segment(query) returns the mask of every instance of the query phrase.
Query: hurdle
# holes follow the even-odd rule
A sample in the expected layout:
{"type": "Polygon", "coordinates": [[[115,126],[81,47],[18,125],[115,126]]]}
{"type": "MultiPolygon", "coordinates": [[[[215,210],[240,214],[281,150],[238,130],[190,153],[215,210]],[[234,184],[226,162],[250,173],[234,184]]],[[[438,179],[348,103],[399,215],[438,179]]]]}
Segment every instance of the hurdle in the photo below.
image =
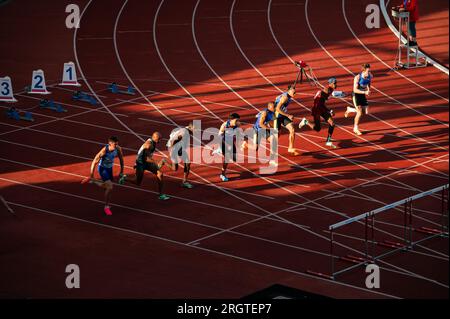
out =
{"type": "Polygon", "coordinates": [[[88,103],[92,105],[97,105],[98,101],[92,96],[86,93],[81,91],[77,91],[72,95],[72,99],[74,100],[88,103]]]}
{"type": "Polygon", "coordinates": [[[436,237],[448,238],[448,203],[449,183],[398,201],[342,221],[329,226],[331,280],[335,280],[337,276],[356,268],[367,265],[383,258],[401,251],[407,251],[411,250],[418,244],[436,237]],[[364,228],[364,237],[362,241],[363,249],[363,256],[356,256],[349,254],[341,256],[337,253],[335,247],[337,230],[350,225],[354,225],[357,223],[362,224],[364,228]],[[440,208],[441,212],[434,215],[440,215],[440,229],[425,227],[413,227],[413,220],[414,212],[412,203],[428,197],[434,199],[438,198],[441,202],[440,208]],[[383,239],[375,239],[375,225],[377,216],[383,214],[393,216],[388,211],[394,209],[398,210],[402,206],[401,211],[402,215],[402,225],[397,225],[401,230],[403,242],[399,242],[383,239]],[[350,263],[353,265],[345,266],[341,270],[336,270],[336,259],[342,263],[350,263]],[[414,234],[421,234],[422,238],[414,240],[414,234]],[[377,247],[381,251],[377,254],[377,247]],[[441,196],[435,196],[438,192],[441,196]]]}
{"type": "Polygon", "coordinates": [[[44,109],[48,109],[54,111],[58,113],[63,113],[67,112],[67,109],[63,108],[62,105],[58,104],[56,104],[53,100],[49,100],[45,99],[43,100],[41,100],[39,104],[40,108],[44,109]]]}
{"type": "Polygon", "coordinates": [[[4,198],[4,197],[0,195],[0,200],[5,207],[9,213],[14,214],[15,214],[14,210],[12,209],[4,198]]]}
{"type": "Polygon", "coordinates": [[[129,86],[128,85],[127,90],[120,90],[118,85],[114,82],[108,86],[108,91],[109,89],[111,93],[116,94],[117,94],[136,95],[136,91],[134,87],[133,86],[129,86]]]}
{"type": "Polygon", "coordinates": [[[31,113],[29,112],[25,112],[24,115],[21,115],[19,111],[16,108],[12,107],[6,111],[6,115],[9,119],[18,120],[18,121],[21,120],[32,122],[34,122],[34,118],[33,118],[31,113]]]}

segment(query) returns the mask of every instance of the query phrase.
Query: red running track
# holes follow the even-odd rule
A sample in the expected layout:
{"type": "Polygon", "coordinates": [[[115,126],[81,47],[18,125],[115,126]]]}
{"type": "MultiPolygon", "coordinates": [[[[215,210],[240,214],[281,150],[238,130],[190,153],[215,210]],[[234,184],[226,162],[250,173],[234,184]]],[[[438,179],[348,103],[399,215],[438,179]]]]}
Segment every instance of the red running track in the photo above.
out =
{"type": "MultiPolygon", "coordinates": [[[[221,1],[171,1],[153,2],[116,0],[112,1],[78,2],[86,10],[77,34],[64,28],[64,1],[57,5],[44,2],[27,8],[35,14],[27,20],[18,2],[11,2],[0,12],[2,25],[23,19],[23,24],[15,24],[10,33],[1,35],[1,70],[12,77],[17,92],[27,83],[32,69],[44,68],[48,84],[59,81],[62,63],[74,60],[83,76],[83,90],[93,89],[103,104],[96,109],[70,100],[70,92],[52,86],[52,98],[68,107],[70,112],[61,116],[37,109],[38,99],[20,93],[17,108],[31,109],[37,121],[32,124],[12,122],[2,115],[0,137],[2,167],[0,173],[1,192],[19,217],[15,218],[2,213],[0,275],[7,280],[0,285],[1,297],[62,297],[237,298],[277,283],[338,298],[448,297],[448,241],[439,238],[423,244],[412,253],[395,255],[379,263],[382,268],[382,287],[376,291],[365,289],[363,268],[329,281],[306,274],[307,270],[330,273],[328,225],[425,190],[448,183],[448,77],[434,68],[396,72],[391,70],[397,41],[387,26],[371,32],[364,28],[365,1],[221,1]],[[232,180],[226,184],[219,182],[220,164],[194,165],[194,190],[179,190],[181,173],[166,172],[166,192],[174,198],[165,204],[156,201],[155,180],[147,177],[142,187],[116,185],[113,197],[113,218],[103,216],[101,190],[79,185],[80,178],[87,175],[90,160],[111,133],[118,135],[125,152],[126,171],[130,171],[141,140],[158,129],[166,138],[175,124],[184,125],[194,118],[202,119],[203,127],[218,127],[231,111],[238,111],[246,123],[295,78],[291,60],[301,59],[312,65],[321,83],[331,76],[337,77],[342,90],[350,91],[353,74],[364,61],[372,63],[375,76],[370,115],[364,118],[362,126],[368,133],[358,138],[351,133],[352,121],[342,116],[348,100],[329,101],[336,114],[336,151],[324,148],[324,132],[299,131],[296,143],[303,155],[291,158],[282,147],[279,171],[272,176],[259,177],[256,164],[230,166],[232,180]],[[64,290],[65,265],[79,263],[83,273],[83,289],[72,291],[64,290]],[[104,88],[112,80],[123,85],[134,84],[140,91],[136,99],[109,94],[104,88]],[[27,39],[26,31],[37,27],[41,18],[47,21],[39,36],[27,39]],[[332,32],[324,20],[334,20],[332,32]]],[[[302,84],[293,111],[297,118],[308,115],[316,89],[302,84]]],[[[341,254],[361,252],[362,227],[357,225],[341,241],[341,254]]],[[[418,226],[436,226],[436,202],[425,202],[417,205],[418,226]]],[[[401,233],[393,213],[381,219],[376,229],[387,239],[397,241],[401,233]]],[[[286,133],[281,134],[281,145],[287,145],[286,133]]]]}

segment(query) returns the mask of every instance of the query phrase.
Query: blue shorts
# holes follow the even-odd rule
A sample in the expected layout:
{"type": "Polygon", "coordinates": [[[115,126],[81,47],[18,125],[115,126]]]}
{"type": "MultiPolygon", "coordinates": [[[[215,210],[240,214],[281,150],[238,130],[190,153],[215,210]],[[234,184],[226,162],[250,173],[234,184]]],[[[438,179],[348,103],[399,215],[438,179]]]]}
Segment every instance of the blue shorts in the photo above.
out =
{"type": "Polygon", "coordinates": [[[99,165],[98,168],[99,175],[101,176],[102,181],[106,182],[107,181],[113,181],[113,171],[112,167],[110,168],[106,168],[102,166],[99,165]]]}

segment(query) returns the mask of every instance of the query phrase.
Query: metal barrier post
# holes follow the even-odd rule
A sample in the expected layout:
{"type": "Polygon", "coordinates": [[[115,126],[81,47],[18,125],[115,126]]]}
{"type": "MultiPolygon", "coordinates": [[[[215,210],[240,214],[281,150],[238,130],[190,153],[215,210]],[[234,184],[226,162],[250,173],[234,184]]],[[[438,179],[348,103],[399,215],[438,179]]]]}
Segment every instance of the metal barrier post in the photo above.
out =
{"type": "Polygon", "coordinates": [[[335,279],[334,272],[334,262],[333,245],[333,229],[330,229],[330,247],[331,265],[331,275],[333,280],[335,279]]]}

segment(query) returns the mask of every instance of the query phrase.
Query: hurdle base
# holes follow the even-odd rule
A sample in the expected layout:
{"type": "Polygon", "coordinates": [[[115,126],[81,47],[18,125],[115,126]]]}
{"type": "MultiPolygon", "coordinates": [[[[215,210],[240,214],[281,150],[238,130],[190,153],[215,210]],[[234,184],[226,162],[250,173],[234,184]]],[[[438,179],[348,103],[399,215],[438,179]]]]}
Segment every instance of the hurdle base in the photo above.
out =
{"type": "Polygon", "coordinates": [[[79,83],[60,83],[57,85],[62,86],[68,86],[77,87],[81,87],[81,84],[79,83]]]}

